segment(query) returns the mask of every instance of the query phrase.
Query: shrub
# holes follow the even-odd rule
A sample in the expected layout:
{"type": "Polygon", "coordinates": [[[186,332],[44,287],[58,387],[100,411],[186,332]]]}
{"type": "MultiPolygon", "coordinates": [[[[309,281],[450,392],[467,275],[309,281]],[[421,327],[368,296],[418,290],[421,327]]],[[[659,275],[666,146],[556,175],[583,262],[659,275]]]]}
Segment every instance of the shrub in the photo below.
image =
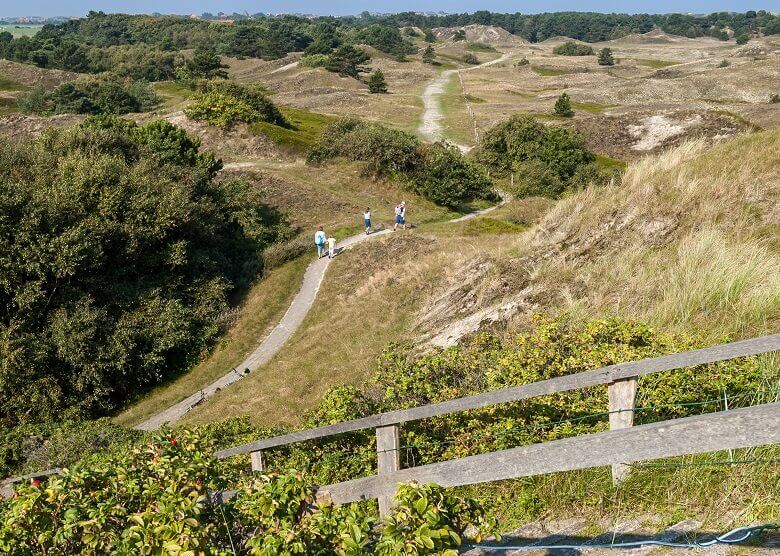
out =
{"type": "Polygon", "coordinates": [[[473,53],[468,52],[464,54],[462,59],[464,63],[465,63],[473,65],[479,64],[479,60],[477,58],[473,53]]]}
{"type": "Polygon", "coordinates": [[[197,92],[190,105],[185,108],[185,114],[192,119],[206,121],[210,124],[225,128],[229,128],[240,122],[246,123],[265,122],[289,128],[289,124],[274,103],[266,97],[257,85],[247,85],[226,81],[202,81],[197,84],[197,92]]]}
{"type": "Polygon", "coordinates": [[[466,37],[465,30],[461,29],[458,29],[454,34],[452,38],[453,41],[457,42],[466,40],[466,37]]]}
{"type": "Polygon", "coordinates": [[[431,43],[435,43],[436,41],[436,37],[430,28],[427,28],[423,30],[424,34],[424,38],[425,42],[431,43]]]}
{"type": "Polygon", "coordinates": [[[556,101],[554,108],[554,114],[559,116],[566,117],[570,117],[574,115],[570,99],[567,93],[563,92],[556,101]]]}
{"type": "Polygon", "coordinates": [[[593,48],[587,45],[573,41],[568,41],[552,49],[556,55],[571,56],[585,56],[594,54],[593,48]]]}
{"type": "Polygon", "coordinates": [[[527,57],[523,56],[521,59],[514,64],[515,67],[519,67],[528,66],[530,63],[527,57]]]}
{"type": "Polygon", "coordinates": [[[717,67],[719,68],[723,68],[731,66],[729,61],[724,59],[719,63],[717,67]]]}
{"type": "Polygon", "coordinates": [[[367,170],[375,176],[396,176],[405,181],[408,187],[423,196],[445,206],[456,206],[469,199],[480,198],[494,198],[487,175],[476,165],[465,160],[457,149],[443,144],[423,145],[413,135],[376,124],[348,118],[344,118],[329,125],[320,137],[318,142],[308,155],[309,164],[318,164],[337,157],[342,157],[367,163],[367,170]]]}
{"type": "Polygon", "coordinates": [[[739,45],[744,45],[748,43],[750,39],[748,34],[744,33],[744,32],[737,35],[736,36],[736,43],[739,45]]]}
{"type": "Polygon", "coordinates": [[[614,60],[612,50],[606,47],[599,51],[598,60],[598,65],[611,66],[615,64],[614,60]]]}
{"type": "Polygon", "coordinates": [[[321,67],[325,67],[328,65],[329,59],[328,55],[324,54],[307,54],[300,59],[300,65],[304,67],[316,68],[321,67]]]}
{"type": "Polygon", "coordinates": [[[529,116],[515,116],[507,121],[497,125],[484,134],[481,146],[477,154],[477,160],[490,167],[499,175],[505,175],[514,170],[519,176],[518,185],[526,194],[538,188],[550,193],[561,192],[571,184],[572,178],[581,166],[588,164],[596,158],[586,150],[582,136],[576,132],[559,126],[545,126],[529,116]],[[539,187],[528,184],[530,176],[541,181],[539,187]],[[532,166],[524,166],[530,161],[535,161],[532,166]]]}
{"type": "Polygon", "coordinates": [[[0,319],[0,423],[12,427],[20,417],[32,423],[103,415],[146,389],[190,367],[216,338],[231,290],[241,292],[261,272],[260,257],[264,247],[286,233],[282,219],[262,204],[259,193],[240,180],[214,181],[213,177],[220,164],[211,154],[198,152],[199,143],[165,121],[138,128],[128,121],[103,119],[79,128],[50,130],[32,142],[0,146],[0,203],[4,208],[0,236],[7,263],[0,270],[0,301],[7,310],[0,319]],[[40,249],[34,266],[29,266],[29,249],[40,249]]]}
{"type": "Polygon", "coordinates": [[[534,158],[517,164],[512,168],[518,177],[515,182],[515,189],[513,193],[520,197],[542,196],[550,198],[556,198],[560,196],[566,188],[566,184],[550,165],[538,159],[534,158]]]}
{"type": "Polygon", "coordinates": [[[107,75],[96,77],[88,77],[62,84],[49,92],[39,85],[18,100],[21,111],[40,114],[61,114],[65,113],[88,114],[124,114],[151,110],[159,104],[159,99],[145,82],[119,79],[115,76],[107,75]]]}
{"type": "Polygon", "coordinates": [[[429,44],[423,52],[422,57],[422,62],[428,64],[433,64],[435,61],[435,52],[432,46],[429,44]]]}
{"type": "Polygon", "coordinates": [[[181,81],[191,86],[198,80],[203,79],[207,80],[212,79],[227,79],[228,75],[225,70],[228,66],[222,64],[220,56],[212,50],[201,47],[195,49],[192,57],[176,68],[176,74],[177,80],[181,81]]]}
{"type": "Polygon", "coordinates": [[[774,104],[776,103],[780,103],[780,94],[776,93],[774,93],[770,95],[769,102],[774,104]]]}
{"type": "Polygon", "coordinates": [[[388,92],[387,85],[383,74],[381,70],[377,69],[371,74],[368,82],[369,92],[373,94],[383,94],[388,92]]]}
{"type": "Polygon", "coordinates": [[[410,175],[409,183],[412,190],[420,195],[429,199],[441,206],[456,207],[467,200],[480,198],[485,199],[495,199],[491,181],[482,167],[468,161],[464,158],[457,147],[440,143],[421,146],[422,160],[410,175]]]}

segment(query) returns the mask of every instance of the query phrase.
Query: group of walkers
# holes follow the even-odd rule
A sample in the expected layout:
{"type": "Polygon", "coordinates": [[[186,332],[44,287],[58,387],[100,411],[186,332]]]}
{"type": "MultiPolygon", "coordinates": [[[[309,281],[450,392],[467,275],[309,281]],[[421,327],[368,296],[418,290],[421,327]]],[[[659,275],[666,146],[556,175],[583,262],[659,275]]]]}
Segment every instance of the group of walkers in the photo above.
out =
{"type": "MultiPolygon", "coordinates": [[[[319,258],[326,256],[331,260],[336,254],[336,240],[332,235],[328,237],[324,230],[323,226],[320,225],[314,237],[315,244],[319,258]]],[[[394,207],[394,222],[393,231],[397,230],[399,226],[406,230],[406,203],[404,201],[394,207]]],[[[367,206],[363,214],[365,230],[365,234],[369,235],[372,231],[371,209],[367,206]]]]}

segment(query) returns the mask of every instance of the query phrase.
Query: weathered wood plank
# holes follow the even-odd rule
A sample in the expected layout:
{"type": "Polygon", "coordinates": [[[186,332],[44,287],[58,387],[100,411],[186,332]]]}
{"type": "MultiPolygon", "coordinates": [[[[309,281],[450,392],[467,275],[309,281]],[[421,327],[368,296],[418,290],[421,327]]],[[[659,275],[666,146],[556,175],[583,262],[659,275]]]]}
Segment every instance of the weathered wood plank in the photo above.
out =
{"type": "Polygon", "coordinates": [[[398,484],[414,480],[421,483],[433,482],[446,487],[466,485],[542,474],[678,456],[780,443],[780,402],[733,410],[695,416],[527,446],[401,470],[389,475],[367,477],[323,487],[319,489],[336,504],[391,495],[396,489],[398,484]]]}
{"type": "Polygon", "coordinates": [[[265,470],[265,466],[264,459],[262,450],[250,453],[251,468],[253,472],[262,472],[265,470]]]}
{"type": "Polygon", "coordinates": [[[216,456],[221,458],[302,441],[316,439],[349,432],[418,420],[455,412],[477,409],[497,404],[606,384],[620,380],[654,373],[780,350],[780,333],[757,338],[713,346],[697,350],[619,364],[520,386],[475,395],[409,409],[393,411],[323,427],[295,432],[271,438],[259,440],[217,452],[216,456]]]}
{"type": "MultiPolygon", "coordinates": [[[[617,430],[632,427],[634,420],[634,412],[638,383],[636,376],[628,379],[622,380],[612,383],[608,387],[609,419],[610,430],[617,430]]],[[[626,479],[630,471],[630,466],[622,464],[612,464],[612,473],[613,481],[616,485],[626,479]]]]}
{"type": "MultiPolygon", "coordinates": [[[[391,425],[384,427],[380,427],[376,429],[376,443],[378,471],[378,475],[388,475],[400,470],[400,425],[391,425]]],[[[389,496],[383,496],[378,499],[380,516],[384,516],[389,515],[393,502],[393,495],[389,496]]]]}

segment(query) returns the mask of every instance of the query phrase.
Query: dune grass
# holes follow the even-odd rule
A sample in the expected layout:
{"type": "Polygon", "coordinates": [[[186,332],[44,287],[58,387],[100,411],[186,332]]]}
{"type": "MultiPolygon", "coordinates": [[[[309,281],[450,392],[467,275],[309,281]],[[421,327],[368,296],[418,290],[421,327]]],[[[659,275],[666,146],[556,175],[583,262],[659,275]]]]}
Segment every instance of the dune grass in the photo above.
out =
{"type": "Polygon", "coordinates": [[[566,70],[561,69],[548,67],[544,66],[532,65],[531,67],[533,71],[537,73],[538,75],[548,77],[566,75],[574,72],[566,70]]]}
{"type": "Polygon", "coordinates": [[[652,59],[637,59],[635,60],[638,65],[655,69],[660,69],[679,64],[680,62],[664,60],[652,59]]]}
{"type": "Polygon", "coordinates": [[[474,139],[473,122],[469,114],[460,83],[457,75],[453,74],[448,81],[443,92],[439,97],[439,101],[442,113],[444,117],[442,123],[446,136],[451,140],[460,144],[470,145],[474,143],[474,139]]]}
{"type": "Polygon", "coordinates": [[[14,92],[26,90],[28,87],[21,83],[9,78],[0,71],[0,91],[14,92]]]}
{"type": "Polygon", "coordinates": [[[612,104],[606,105],[596,103],[584,102],[572,102],[572,108],[575,110],[580,110],[592,113],[599,113],[610,108],[613,108],[619,105],[612,104]]]}

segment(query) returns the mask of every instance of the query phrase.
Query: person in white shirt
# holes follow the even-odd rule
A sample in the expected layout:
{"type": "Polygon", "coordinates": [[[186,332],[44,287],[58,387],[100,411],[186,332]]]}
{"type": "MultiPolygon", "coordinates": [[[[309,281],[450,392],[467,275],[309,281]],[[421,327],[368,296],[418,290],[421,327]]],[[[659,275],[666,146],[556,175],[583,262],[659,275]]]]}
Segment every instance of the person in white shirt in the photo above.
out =
{"type": "Polygon", "coordinates": [[[364,221],[365,227],[365,231],[366,235],[370,235],[371,223],[371,215],[370,208],[368,207],[367,206],[363,214],[364,221]]]}
{"type": "Polygon", "coordinates": [[[318,258],[324,257],[325,251],[326,235],[324,231],[322,226],[320,226],[314,237],[314,241],[317,248],[318,258]]]}
{"type": "Polygon", "coordinates": [[[336,240],[333,236],[329,236],[327,240],[329,249],[328,254],[329,259],[332,259],[335,255],[336,244],[336,240]]]}

